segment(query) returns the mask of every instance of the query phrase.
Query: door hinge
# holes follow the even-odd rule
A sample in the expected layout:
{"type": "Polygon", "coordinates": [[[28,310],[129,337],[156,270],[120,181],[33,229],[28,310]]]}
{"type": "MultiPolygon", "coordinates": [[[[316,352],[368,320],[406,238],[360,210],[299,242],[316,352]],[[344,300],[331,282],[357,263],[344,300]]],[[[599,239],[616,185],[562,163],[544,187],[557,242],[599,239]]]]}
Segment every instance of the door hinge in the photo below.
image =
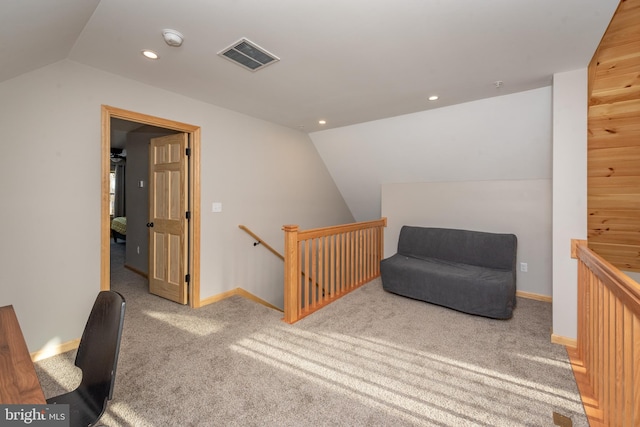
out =
{"type": "Polygon", "coordinates": [[[185,277],[185,281],[186,283],[190,283],[190,274],[187,274],[185,277]]]}
{"type": "Polygon", "coordinates": [[[191,154],[191,148],[186,148],[186,156],[190,156],[191,154]]]}
{"type": "Polygon", "coordinates": [[[187,211],[186,214],[186,219],[189,220],[191,219],[191,215],[190,211],[187,211]]]}

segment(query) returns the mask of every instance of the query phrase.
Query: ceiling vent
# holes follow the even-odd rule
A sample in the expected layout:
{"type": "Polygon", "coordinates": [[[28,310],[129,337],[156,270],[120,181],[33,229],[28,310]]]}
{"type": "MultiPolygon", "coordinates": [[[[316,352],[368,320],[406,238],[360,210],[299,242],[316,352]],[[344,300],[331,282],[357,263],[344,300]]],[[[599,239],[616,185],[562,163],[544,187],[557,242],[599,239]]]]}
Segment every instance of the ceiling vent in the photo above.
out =
{"type": "Polygon", "coordinates": [[[260,47],[254,43],[244,38],[243,38],[224,49],[217,54],[251,71],[256,71],[280,60],[279,58],[260,47]]]}

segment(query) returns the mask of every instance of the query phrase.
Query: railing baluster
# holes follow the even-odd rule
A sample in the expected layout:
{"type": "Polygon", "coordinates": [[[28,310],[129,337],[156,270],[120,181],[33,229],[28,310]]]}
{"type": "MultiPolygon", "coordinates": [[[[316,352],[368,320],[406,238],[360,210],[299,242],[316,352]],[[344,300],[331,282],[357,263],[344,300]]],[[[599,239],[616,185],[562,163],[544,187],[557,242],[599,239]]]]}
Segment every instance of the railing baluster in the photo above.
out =
{"type": "Polygon", "coordinates": [[[360,234],[359,230],[353,232],[353,277],[351,285],[351,288],[355,287],[358,282],[359,258],[358,260],[359,250],[359,234],[360,234]]]}
{"type": "Polygon", "coordinates": [[[589,276],[591,293],[592,309],[592,315],[590,320],[591,326],[591,331],[592,331],[590,340],[591,348],[590,347],[591,360],[588,368],[590,379],[589,383],[592,391],[592,396],[597,402],[598,398],[597,392],[598,393],[596,380],[597,368],[599,364],[598,352],[599,350],[599,343],[602,336],[599,331],[598,326],[599,322],[599,318],[598,314],[600,309],[598,303],[600,297],[598,289],[594,282],[594,277],[592,271],[589,276]],[[594,340],[594,337],[598,337],[598,340],[594,340]]]}
{"type": "Polygon", "coordinates": [[[308,311],[310,305],[313,301],[313,296],[311,292],[312,291],[309,285],[309,268],[310,244],[309,240],[304,240],[304,267],[305,281],[304,279],[305,285],[307,298],[305,301],[305,311],[308,311]]]}
{"type": "Polygon", "coordinates": [[[608,348],[610,344],[609,339],[608,317],[609,315],[609,298],[608,289],[599,284],[599,286],[602,290],[602,304],[603,314],[600,319],[600,325],[603,335],[602,343],[599,350],[601,363],[601,368],[598,375],[599,393],[602,399],[605,418],[607,420],[608,411],[607,407],[609,398],[605,384],[605,380],[608,375],[608,348]]]}
{"type": "MultiPolygon", "coordinates": [[[[625,327],[624,336],[624,370],[623,377],[624,381],[623,402],[624,413],[623,422],[624,425],[632,425],[634,413],[633,412],[634,405],[633,399],[634,391],[633,387],[634,379],[634,329],[633,314],[629,309],[625,307],[624,320],[625,327]]],[[[640,402],[635,406],[640,408],[640,402]]],[[[640,342],[639,335],[636,342],[640,342]]],[[[640,395],[639,391],[636,395],[640,395]]]]}
{"type": "Polygon", "coordinates": [[[343,291],[345,291],[349,288],[351,272],[351,261],[350,263],[351,255],[350,232],[346,232],[348,233],[344,233],[345,253],[345,262],[344,266],[345,270],[345,279],[343,285],[343,291]]]}
{"type": "Polygon", "coordinates": [[[363,234],[362,252],[363,260],[362,273],[363,277],[369,277],[370,273],[369,268],[370,268],[369,249],[369,237],[370,229],[366,230],[363,230],[362,234],[363,234]]]}
{"type": "Polygon", "coordinates": [[[600,302],[602,297],[600,293],[601,289],[596,283],[594,274],[590,272],[590,285],[592,292],[592,297],[593,309],[591,322],[593,326],[593,334],[591,338],[592,352],[592,361],[590,367],[592,368],[591,375],[592,379],[591,383],[593,390],[593,396],[597,401],[599,398],[599,390],[597,386],[597,380],[599,372],[600,360],[599,354],[600,348],[600,340],[594,338],[598,337],[598,338],[602,337],[600,328],[599,327],[599,317],[598,315],[601,311],[600,302]]]}
{"type": "MultiPolygon", "coordinates": [[[[299,289],[298,306],[298,318],[306,305],[304,301],[308,300],[308,296],[306,293],[305,278],[302,265],[303,259],[301,255],[303,252],[303,242],[298,242],[297,246],[298,250],[297,255],[298,270],[298,275],[296,278],[295,286],[299,289]]],[[[286,267],[286,260],[285,262],[285,269],[286,267]]]]}
{"type": "Polygon", "coordinates": [[[352,288],[356,286],[359,282],[360,272],[360,264],[361,266],[360,257],[360,235],[362,231],[358,230],[353,232],[354,256],[354,275],[352,284],[352,288]]]}
{"type": "Polygon", "coordinates": [[[351,280],[351,233],[347,232],[344,236],[345,240],[345,276],[344,289],[345,291],[349,288],[351,280]]]}
{"type": "Polygon", "coordinates": [[[348,289],[352,288],[355,282],[355,254],[356,250],[355,245],[355,239],[354,237],[355,231],[351,231],[349,234],[349,243],[350,247],[349,252],[350,256],[349,265],[349,276],[348,289]]]}
{"type": "Polygon", "coordinates": [[[332,275],[331,273],[332,283],[331,287],[332,289],[331,296],[334,297],[337,291],[339,280],[339,265],[338,261],[339,257],[339,248],[338,243],[339,239],[339,235],[333,235],[332,238],[332,252],[331,259],[332,275]]]}
{"type": "Polygon", "coordinates": [[[615,300],[614,296],[610,290],[608,290],[608,316],[606,320],[607,333],[609,341],[605,351],[607,354],[607,362],[606,378],[603,378],[603,383],[606,390],[607,398],[608,398],[606,406],[608,414],[607,419],[612,421],[612,425],[617,425],[615,422],[615,380],[616,375],[615,368],[616,367],[615,358],[616,339],[615,330],[615,319],[616,315],[615,310],[615,300]]]}
{"type": "Polygon", "coordinates": [[[316,239],[310,239],[311,243],[311,270],[310,283],[312,295],[312,302],[311,306],[314,308],[316,307],[318,299],[318,290],[316,285],[317,281],[317,266],[316,239]]]}
{"type": "Polygon", "coordinates": [[[344,270],[344,252],[342,244],[342,233],[335,236],[337,240],[336,245],[336,290],[336,294],[340,294],[342,291],[342,285],[343,281],[342,274],[344,270]]]}
{"type": "Polygon", "coordinates": [[[323,301],[329,298],[330,292],[329,294],[328,283],[329,265],[330,261],[328,257],[329,255],[329,238],[330,237],[326,236],[322,238],[323,244],[323,255],[322,253],[323,261],[322,265],[324,268],[322,274],[323,279],[322,280],[321,288],[323,293],[323,301]]]}
{"type": "Polygon", "coordinates": [[[640,346],[640,316],[634,313],[633,320],[632,351],[631,363],[633,374],[628,377],[633,381],[632,389],[633,388],[631,400],[632,402],[633,422],[631,425],[636,426],[640,425],[640,346]]]}
{"type": "Polygon", "coordinates": [[[346,276],[346,237],[344,233],[342,233],[338,236],[340,236],[340,277],[340,285],[338,293],[344,292],[346,276]]]}
{"type": "Polygon", "coordinates": [[[623,352],[624,340],[624,306],[620,300],[616,298],[616,310],[615,333],[616,338],[615,355],[615,372],[614,395],[615,403],[613,410],[616,415],[616,423],[621,423],[624,412],[622,405],[623,402],[624,380],[622,376],[624,372],[624,356],[623,352]]]}
{"type": "Polygon", "coordinates": [[[363,282],[366,275],[365,273],[366,269],[366,260],[365,256],[366,242],[366,230],[359,230],[359,258],[360,256],[359,265],[358,269],[359,273],[358,283],[363,282]]]}
{"type": "Polygon", "coordinates": [[[365,245],[364,237],[365,233],[364,230],[360,230],[356,233],[358,234],[358,238],[357,242],[358,246],[358,258],[357,265],[358,277],[356,283],[357,285],[363,282],[365,277],[364,270],[365,263],[364,260],[364,253],[365,245]]]}
{"type": "Polygon", "coordinates": [[[374,243],[376,228],[368,230],[368,275],[371,276],[375,275],[374,268],[375,263],[374,258],[375,255],[374,250],[374,243]]]}

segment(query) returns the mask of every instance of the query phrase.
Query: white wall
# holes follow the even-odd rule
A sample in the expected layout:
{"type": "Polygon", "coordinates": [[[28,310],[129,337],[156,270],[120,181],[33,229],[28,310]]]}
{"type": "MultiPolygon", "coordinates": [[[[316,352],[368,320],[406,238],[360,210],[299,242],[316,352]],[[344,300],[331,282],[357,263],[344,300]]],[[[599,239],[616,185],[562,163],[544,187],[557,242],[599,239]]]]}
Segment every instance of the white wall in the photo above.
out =
{"type": "Polygon", "coordinates": [[[202,130],[201,182],[202,186],[201,295],[203,299],[239,286],[276,305],[282,305],[282,261],[259,246],[254,248],[252,239],[238,228],[239,223],[247,225],[278,250],[283,248],[282,224],[294,223],[304,228],[351,222],[353,218],[308,136],[302,133],[65,60],[26,74],[0,84],[0,125],[3,154],[8,161],[0,170],[1,193],[4,207],[0,219],[5,224],[0,255],[0,305],[14,304],[30,350],[35,351],[50,343],[65,342],[79,337],[94,299],[99,289],[101,160],[100,117],[102,104],[200,126],[202,130]],[[211,203],[223,202],[223,213],[211,214],[211,203]]]}
{"type": "Polygon", "coordinates": [[[623,273],[630,277],[632,279],[639,283],[640,283],[640,273],[636,271],[623,271],[623,273]]]}
{"type": "Polygon", "coordinates": [[[402,183],[448,181],[527,180],[551,179],[551,87],[502,96],[371,122],[309,134],[357,221],[380,218],[380,185],[390,183],[402,183]]]}
{"type": "Polygon", "coordinates": [[[639,283],[640,283],[640,272],[636,272],[624,271],[623,272],[632,279],[639,283]]]}
{"type": "Polygon", "coordinates": [[[499,233],[513,233],[518,237],[517,260],[517,290],[550,297],[552,293],[551,282],[551,180],[531,180],[415,183],[397,184],[382,184],[382,215],[388,218],[388,224],[385,233],[385,257],[395,254],[401,226],[406,225],[463,229],[499,233]],[[521,272],[519,268],[521,262],[527,263],[528,272],[521,272]]]}
{"type": "Polygon", "coordinates": [[[587,69],[581,69],[572,71],[554,74],[553,85],[553,261],[553,333],[558,336],[575,339],[577,335],[577,261],[570,258],[570,247],[571,239],[586,239],[587,233],[587,69]]]}

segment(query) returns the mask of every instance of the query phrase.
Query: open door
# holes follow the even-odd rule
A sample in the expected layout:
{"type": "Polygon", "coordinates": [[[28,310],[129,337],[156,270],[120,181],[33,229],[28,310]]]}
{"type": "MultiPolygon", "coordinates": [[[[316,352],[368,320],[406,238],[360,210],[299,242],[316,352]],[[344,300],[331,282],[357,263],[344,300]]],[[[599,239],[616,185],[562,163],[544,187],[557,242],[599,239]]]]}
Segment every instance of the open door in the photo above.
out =
{"type": "Polygon", "coordinates": [[[187,276],[188,246],[188,203],[187,156],[188,136],[185,132],[151,139],[149,151],[149,221],[147,225],[149,229],[149,292],[182,304],[188,304],[188,280],[187,276]]]}

